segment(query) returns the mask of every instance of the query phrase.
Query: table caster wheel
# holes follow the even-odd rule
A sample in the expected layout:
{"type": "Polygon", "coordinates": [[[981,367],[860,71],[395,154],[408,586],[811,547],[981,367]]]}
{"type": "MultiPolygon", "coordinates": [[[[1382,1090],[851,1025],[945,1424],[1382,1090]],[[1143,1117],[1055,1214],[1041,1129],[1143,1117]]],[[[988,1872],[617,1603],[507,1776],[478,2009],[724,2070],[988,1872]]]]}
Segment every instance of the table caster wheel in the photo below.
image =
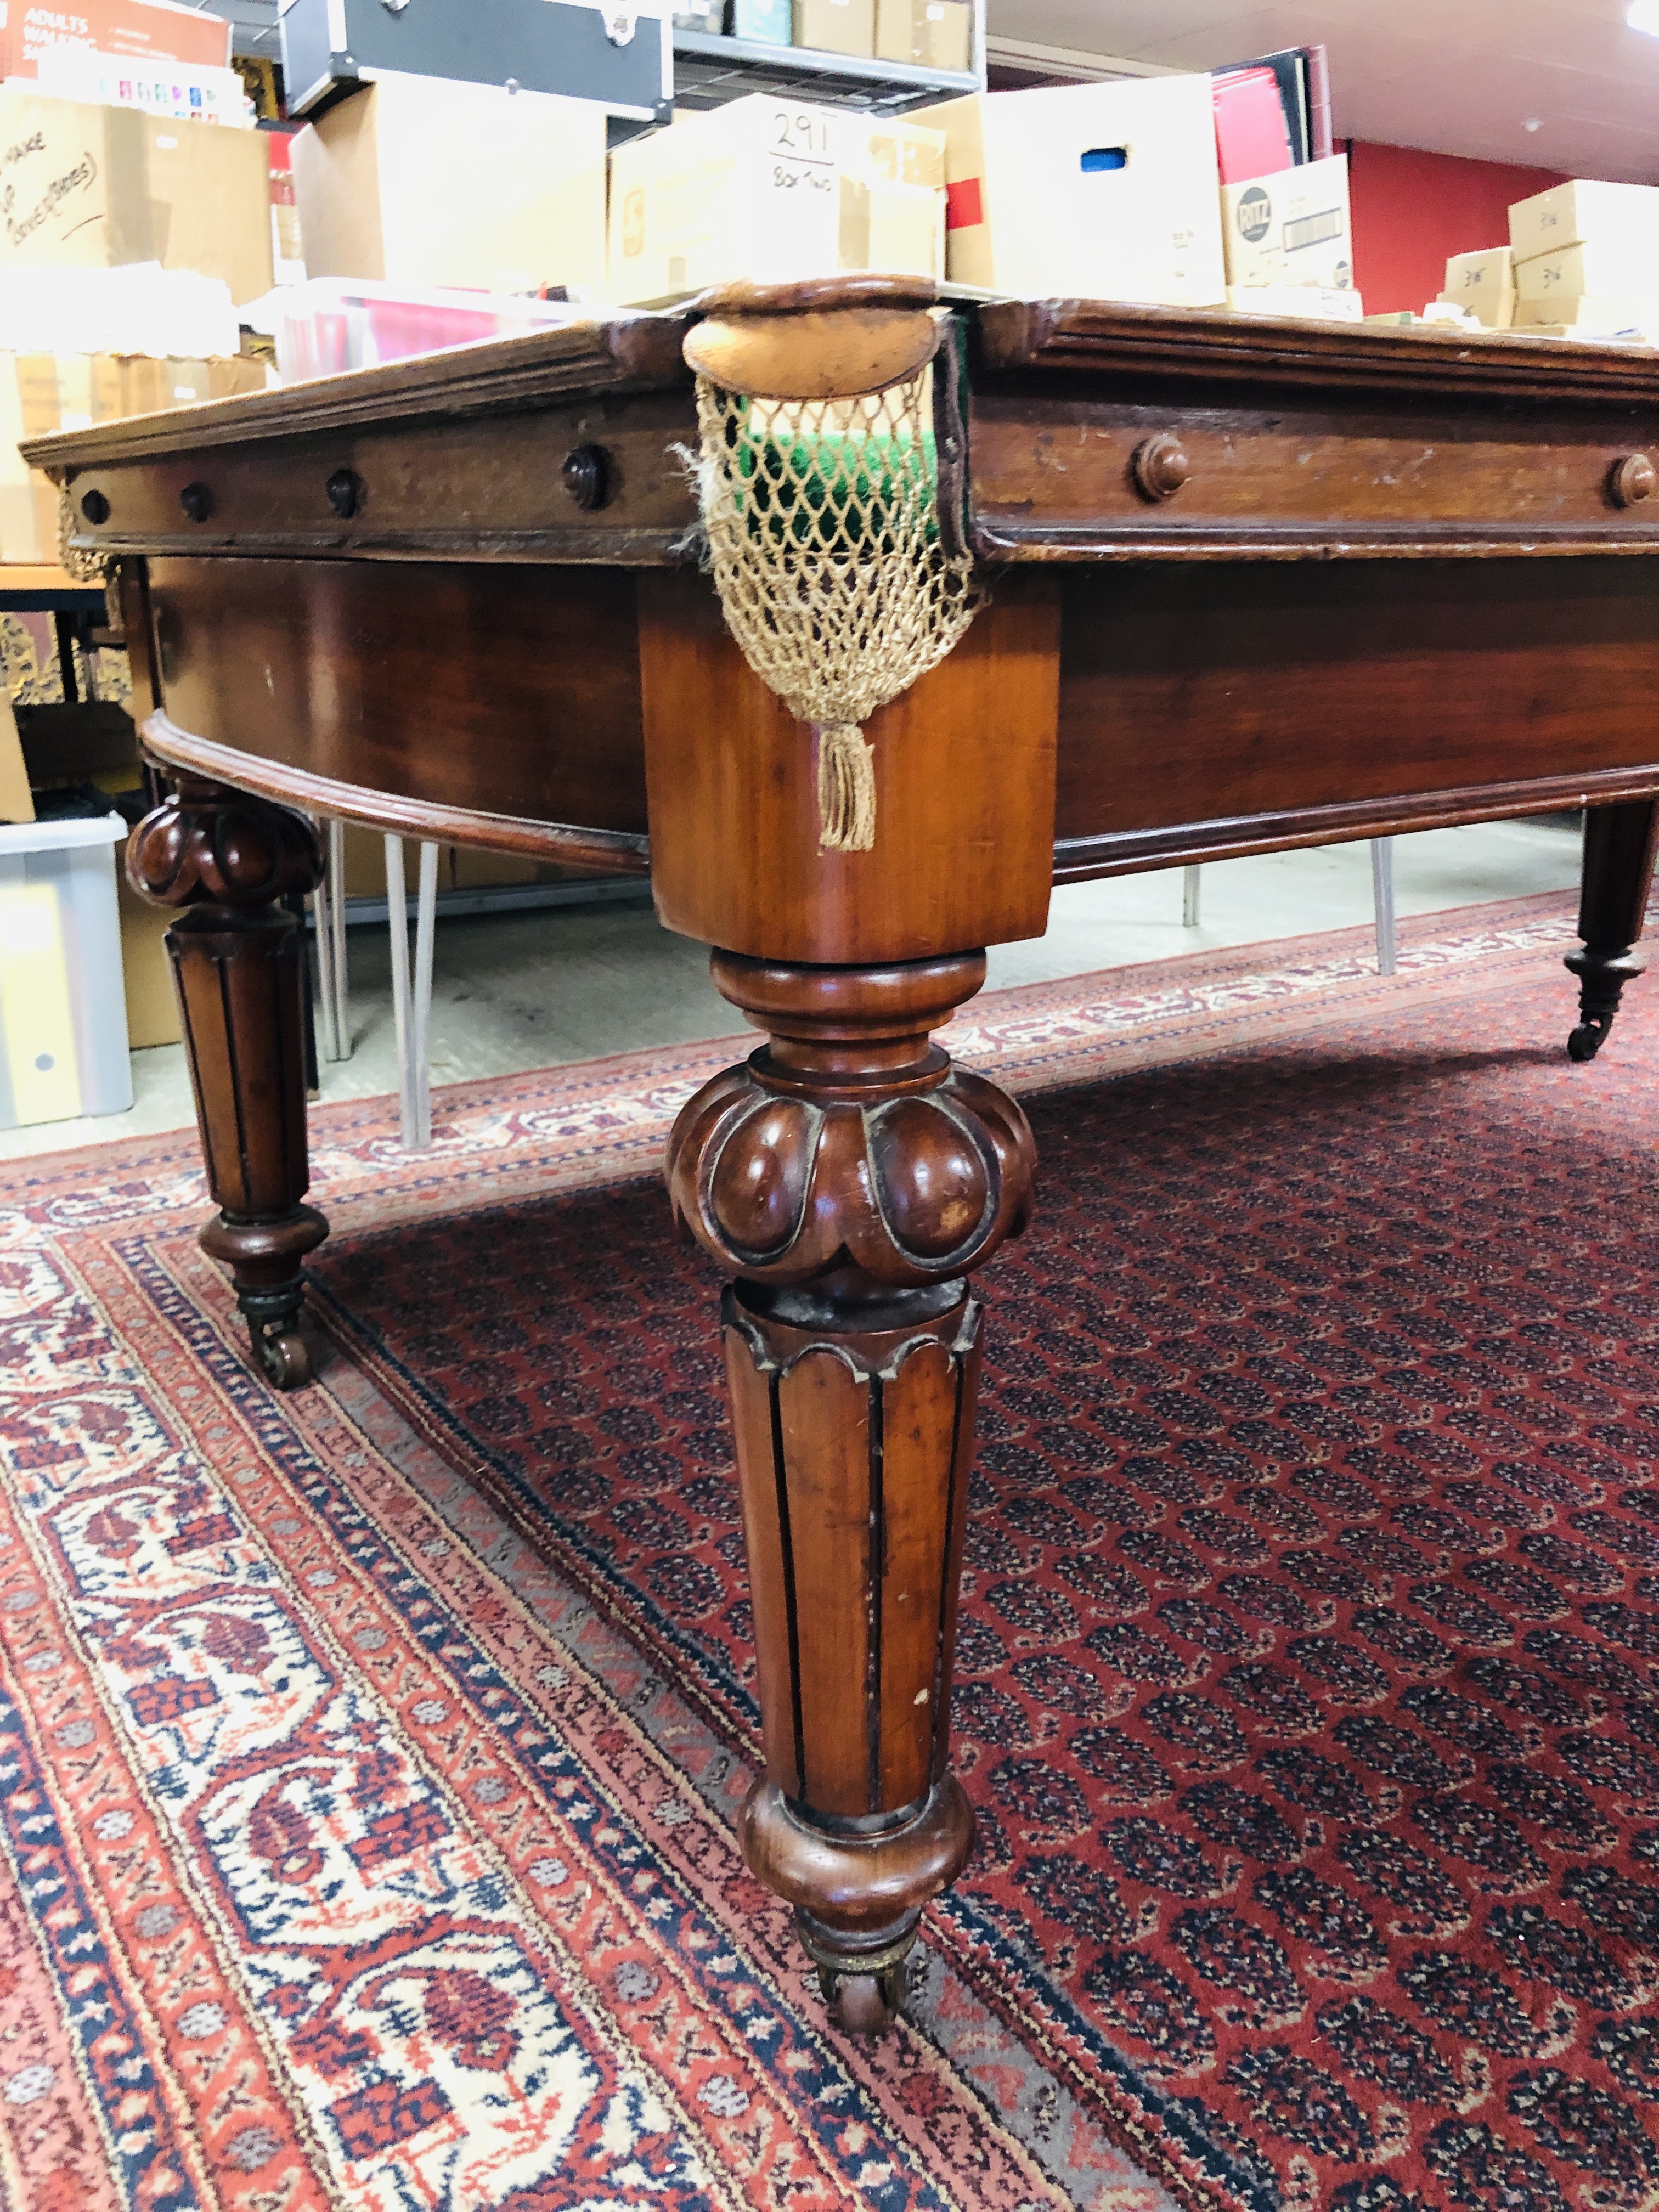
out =
{"type": "Polygon", "coordinates": [[[906,1961],[899,1960],[872,1974],[844,1973],[820,1966],[818,1972],[820,1988],[832,2023],[845,2032],[873,2036],[885,2033],[901,2013],[907,1992],[906,1961]]]}
{"type": "Polygon", "coordinates": [[[273,1388],[284,1392],[301,1388],[313,1379],[309,1347],[295,1325],[286,1329],[267,1330],[255,1324],[249,1330],[258,1365],[273,1388]]]}
{"type": "Polygon", "coordinates": [[[1570,1034],[1567,1048],[1570,1059],[1576,1063],[1585,1063],[1595,1058],[1611,1028],[1611,1017],[1589,1017],[1570,1034]]]}

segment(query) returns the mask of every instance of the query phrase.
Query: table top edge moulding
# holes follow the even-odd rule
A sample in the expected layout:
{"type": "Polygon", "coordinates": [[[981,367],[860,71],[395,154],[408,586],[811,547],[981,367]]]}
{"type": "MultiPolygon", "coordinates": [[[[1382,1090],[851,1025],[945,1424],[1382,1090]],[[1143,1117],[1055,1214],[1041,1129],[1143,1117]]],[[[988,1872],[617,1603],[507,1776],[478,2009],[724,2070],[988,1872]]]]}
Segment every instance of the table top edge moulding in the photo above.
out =
{"type": "MultiPolygon", "coordinates": [[[[1659,550],[1659,503],[1645,447],[1659,448],[1659,354],[1578,342],[1309,322],[1075,301],[957,306],[968,398],[966,527],[982,563],[1480,557],[1659,550]],[[1012,417],[1023,448],[1011,473],[999,425],[1012,417]]],[[[768,299],[740,287],[672,313],[581,325],[27,441],[24,454],[74,493],[74,551],[117,557],[137,553],[681,566],[698,556],[696,502],[680,453],[694,430],[690,379],[680,348],[698,316],[729,300],[749,313],[916,307],[932,287],[869,276],[778,288],[768,299]],[[477,442],[470,501],[432,464],[462,422],[477,442]],[[542,425],[532,466],[519,428],[527,416],[542,425]]]]}

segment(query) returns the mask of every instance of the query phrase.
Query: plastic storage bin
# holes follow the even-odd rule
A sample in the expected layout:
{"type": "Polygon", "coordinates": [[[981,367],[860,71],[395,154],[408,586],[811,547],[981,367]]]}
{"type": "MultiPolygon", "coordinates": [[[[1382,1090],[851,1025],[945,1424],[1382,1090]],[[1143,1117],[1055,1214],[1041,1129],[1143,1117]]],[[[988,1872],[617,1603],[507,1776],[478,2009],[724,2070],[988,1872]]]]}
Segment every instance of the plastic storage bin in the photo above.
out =
{"type": "Polygon", "coordinates": [[[547,327],[592,319],[593,309],[566,301],[543,301],[530,296],[439,289],[420,289],[356,279],[322,277],[278,289],[258,304],[272,322],[279,375],[287,383],[426,355],[493,339],[524,336],[547,327]]]}
{"type": "Polygon", "coordinates": [[[126,823],[114,812],[102,817],[0,826],[0,1128],[124,1111],[132,1101],[113,844],[126,836],[126,823]]]}

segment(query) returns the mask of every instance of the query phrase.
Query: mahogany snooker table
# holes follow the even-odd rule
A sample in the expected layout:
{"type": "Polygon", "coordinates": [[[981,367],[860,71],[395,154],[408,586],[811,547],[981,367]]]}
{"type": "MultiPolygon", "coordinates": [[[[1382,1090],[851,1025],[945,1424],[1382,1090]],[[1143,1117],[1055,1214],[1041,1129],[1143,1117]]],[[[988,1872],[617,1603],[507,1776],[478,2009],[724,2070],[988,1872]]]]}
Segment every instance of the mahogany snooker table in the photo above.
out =
{"type": "MultiPolygon", "coordinates": [[[[929,1040],[983,980],[985,945],[1042,932],[1052,882],[1578,805],[1588,807],[1575,1059],[1596,1050],[1637,958],[1658,823],[1659,356],[1608,346],[1050,301],[951,307],[942,319],[954,374],[936,376],[939,526],[972,550],[989,598],[951,654],[870,721],[880,830],[870,851],[820,851],[811,736],[748,669],[696,556],[693,385],[680,349],[698,312],[585,325],[33,441],[25,451],[63,485],[76,555],[116,563],[145,751],[177,786],[132,835],[131,879],[178,916],[169,932],[216,1213],[202,1242],[230,1268],[260,1363],[278,1388],[306,1382],[301,1262],[327,1227],[308,1206],[299,939],[281,897],[316,884],[319,856],[302,808],[393,830],[650,877],[663,921],[712,945],[714,981],[767,1040],[685,1107],[668,1151],[676,1209],[733,1276],[721,1310],[750,1576],[767,1767],[740,1823],[750,1868],[790,1902],[837,2018],[872,2032],[891,2019],[921,1909],[965,1863],[973,1819],[947,1760],[951,1655],[983,1310],[968,1278],[1029,1216],[1035,1155],[1019,1107],[929,1040]]],[[[848,349],[926,288],[868,277],[768,295],[806,353],[848,349]]]]}

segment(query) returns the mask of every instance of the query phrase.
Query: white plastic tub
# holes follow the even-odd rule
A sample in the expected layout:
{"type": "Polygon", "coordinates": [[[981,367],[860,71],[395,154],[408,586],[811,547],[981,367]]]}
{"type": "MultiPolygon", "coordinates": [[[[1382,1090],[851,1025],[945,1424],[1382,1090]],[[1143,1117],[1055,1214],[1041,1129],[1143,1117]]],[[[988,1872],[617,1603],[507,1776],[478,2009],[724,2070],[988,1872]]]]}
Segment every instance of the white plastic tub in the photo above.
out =
{"type": "Polygon", "coordinates": [[[123,1111],[133,1103],[113,847],[126,836],[126,823],[113,811],[105,817],[0,826],[0,1128],[123,1111]]]}

